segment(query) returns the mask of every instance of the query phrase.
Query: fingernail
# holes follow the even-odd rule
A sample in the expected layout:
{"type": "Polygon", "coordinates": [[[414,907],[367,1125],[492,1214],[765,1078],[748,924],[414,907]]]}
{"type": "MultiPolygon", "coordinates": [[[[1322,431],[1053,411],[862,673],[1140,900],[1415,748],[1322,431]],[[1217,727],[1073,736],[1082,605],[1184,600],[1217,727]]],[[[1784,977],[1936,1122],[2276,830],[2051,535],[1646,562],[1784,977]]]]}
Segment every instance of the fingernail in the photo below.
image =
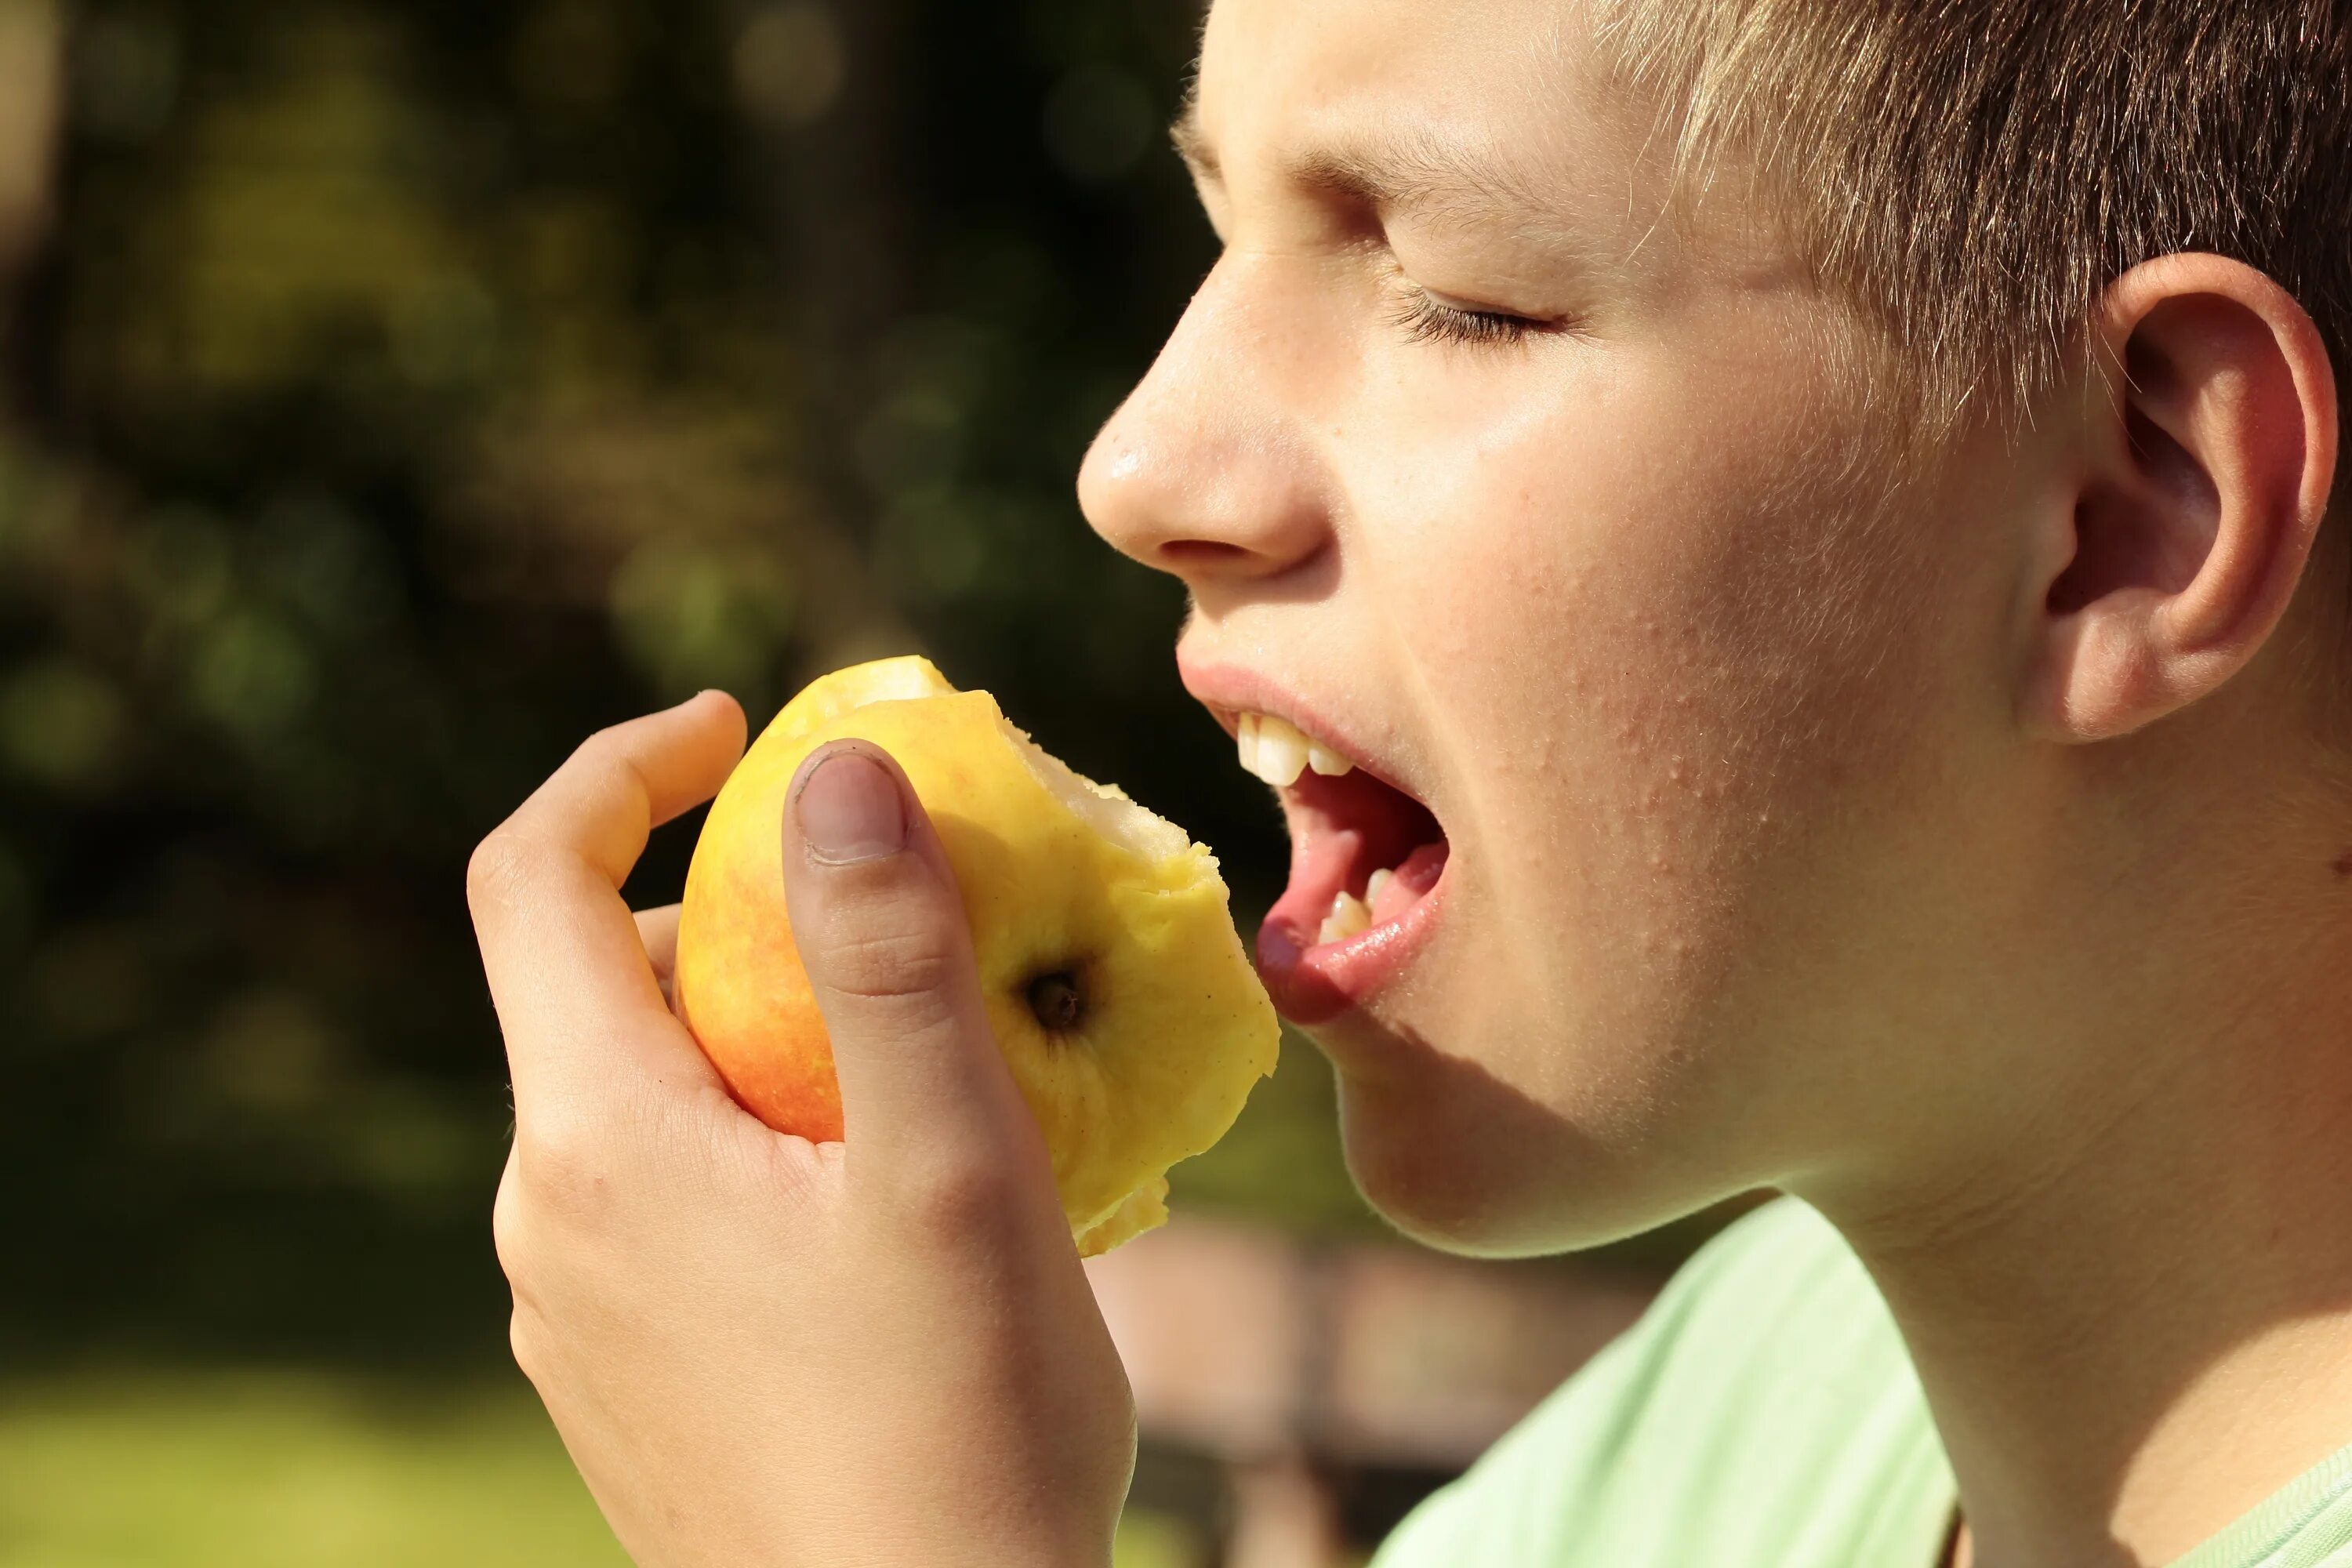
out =
{"type": "Polygon", "coordinates": [[[880,858],[898,853],[906,845],[907,823],[897,783],[891,774],[872,759],[854,751],[836,752],[819,762],[802,784],[795,805],[804,843],[812,858],[827,864],[848,865],[880,858]]]}

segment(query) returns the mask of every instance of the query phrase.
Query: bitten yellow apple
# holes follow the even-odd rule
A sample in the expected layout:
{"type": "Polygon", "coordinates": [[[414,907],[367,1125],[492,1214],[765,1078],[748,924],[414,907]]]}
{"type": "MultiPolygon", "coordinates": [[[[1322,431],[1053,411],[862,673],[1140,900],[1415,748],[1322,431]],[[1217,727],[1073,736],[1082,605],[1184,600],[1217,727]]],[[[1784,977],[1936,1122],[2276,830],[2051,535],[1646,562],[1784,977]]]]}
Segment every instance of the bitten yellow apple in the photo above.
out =
{"type": "Polygon", "coordinates": [[[1279,1025],[1234,928],[1214,857],[1174,826],[1066,767],[1009,723],[987,692],[957,692],[927,660],[907,657],[845,669],[814,683],[783,710],[751,748],[712,806],[688,873],[674,972],[678,1010],[737,1099],[772,1128],[823,1142],[843,1137],[843,1110],[825,1029],[790,934],[782,884],[782,829],[788,789],[803,760],[822,744],[854,736],[881,746],[898,761],[928,810],[957,877],[995,1039],[1045,1136],[1075,1240],[1090,1256],[1164,1222],[1168,1168],[1217,1142],[1276,1059],[1279,1025]]]}

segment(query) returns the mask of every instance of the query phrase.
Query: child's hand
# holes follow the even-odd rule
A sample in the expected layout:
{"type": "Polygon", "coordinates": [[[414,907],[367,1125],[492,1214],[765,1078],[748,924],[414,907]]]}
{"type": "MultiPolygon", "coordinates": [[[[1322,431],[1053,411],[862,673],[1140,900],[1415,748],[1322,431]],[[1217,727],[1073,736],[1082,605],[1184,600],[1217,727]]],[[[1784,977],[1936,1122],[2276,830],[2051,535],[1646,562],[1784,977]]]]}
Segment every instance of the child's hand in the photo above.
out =
{"type": "Polygon", "coordinates": [[[820,1146],[769,1131],[732,1102],[663,995],[674,912],[632,918],[618,891],[654,826],[711,797],[743,750],[744,718],[731,700],[712,694],[594,736],[482,847],[469,868],[469,899],[511,1065],[517,1135],[493,1216],[498,1252],[514,1289],[513,1347],[621,1542],[641,1565],[1103,1565],[1131,1469],[1134,1415],[1125,1378],[1077,1261],[1039,1134],[998,1053],[982,1008],[956,885],[926,816],[896,766],[868,746],[829,747],[802,771],[785,829],[784,877],[797,942],[827,1021],[843,1089],[846,1144],[820,1146]]]}

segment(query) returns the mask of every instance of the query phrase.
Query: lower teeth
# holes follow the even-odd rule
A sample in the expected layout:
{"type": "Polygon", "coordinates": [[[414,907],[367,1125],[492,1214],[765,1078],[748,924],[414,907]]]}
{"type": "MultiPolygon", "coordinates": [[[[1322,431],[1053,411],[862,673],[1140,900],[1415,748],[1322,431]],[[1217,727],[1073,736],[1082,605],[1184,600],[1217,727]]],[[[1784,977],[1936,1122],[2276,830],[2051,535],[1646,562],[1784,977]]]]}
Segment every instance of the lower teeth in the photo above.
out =
{"type": "Polygon", "coordinates": [[[1318,942],[1328,943],[1346,941],[1370,929],[1372,922],[1370,907],[1365,901],[1349,893],[1343,891],[1335,898],[1330,910],[1322,923],[1318,934],[1318,942]]]}

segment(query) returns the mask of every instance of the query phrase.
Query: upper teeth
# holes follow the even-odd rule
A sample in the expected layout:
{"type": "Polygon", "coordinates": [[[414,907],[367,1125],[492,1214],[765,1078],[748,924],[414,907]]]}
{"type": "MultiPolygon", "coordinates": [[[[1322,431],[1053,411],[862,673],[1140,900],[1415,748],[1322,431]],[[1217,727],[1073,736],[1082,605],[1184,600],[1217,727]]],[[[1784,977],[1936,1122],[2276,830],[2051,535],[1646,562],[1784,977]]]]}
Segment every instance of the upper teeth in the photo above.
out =
{"type": "Polygon", "coordinates": [[[1237,722],[1238,758],[1244,770],[1277,789],[1292,786],[1309,767],[1319,775],[1340,777],[1353,771],[1354,763],[1318,742],[1310,740],[1287,721],[1271,715],[1244,713],[1237,722]]]}

